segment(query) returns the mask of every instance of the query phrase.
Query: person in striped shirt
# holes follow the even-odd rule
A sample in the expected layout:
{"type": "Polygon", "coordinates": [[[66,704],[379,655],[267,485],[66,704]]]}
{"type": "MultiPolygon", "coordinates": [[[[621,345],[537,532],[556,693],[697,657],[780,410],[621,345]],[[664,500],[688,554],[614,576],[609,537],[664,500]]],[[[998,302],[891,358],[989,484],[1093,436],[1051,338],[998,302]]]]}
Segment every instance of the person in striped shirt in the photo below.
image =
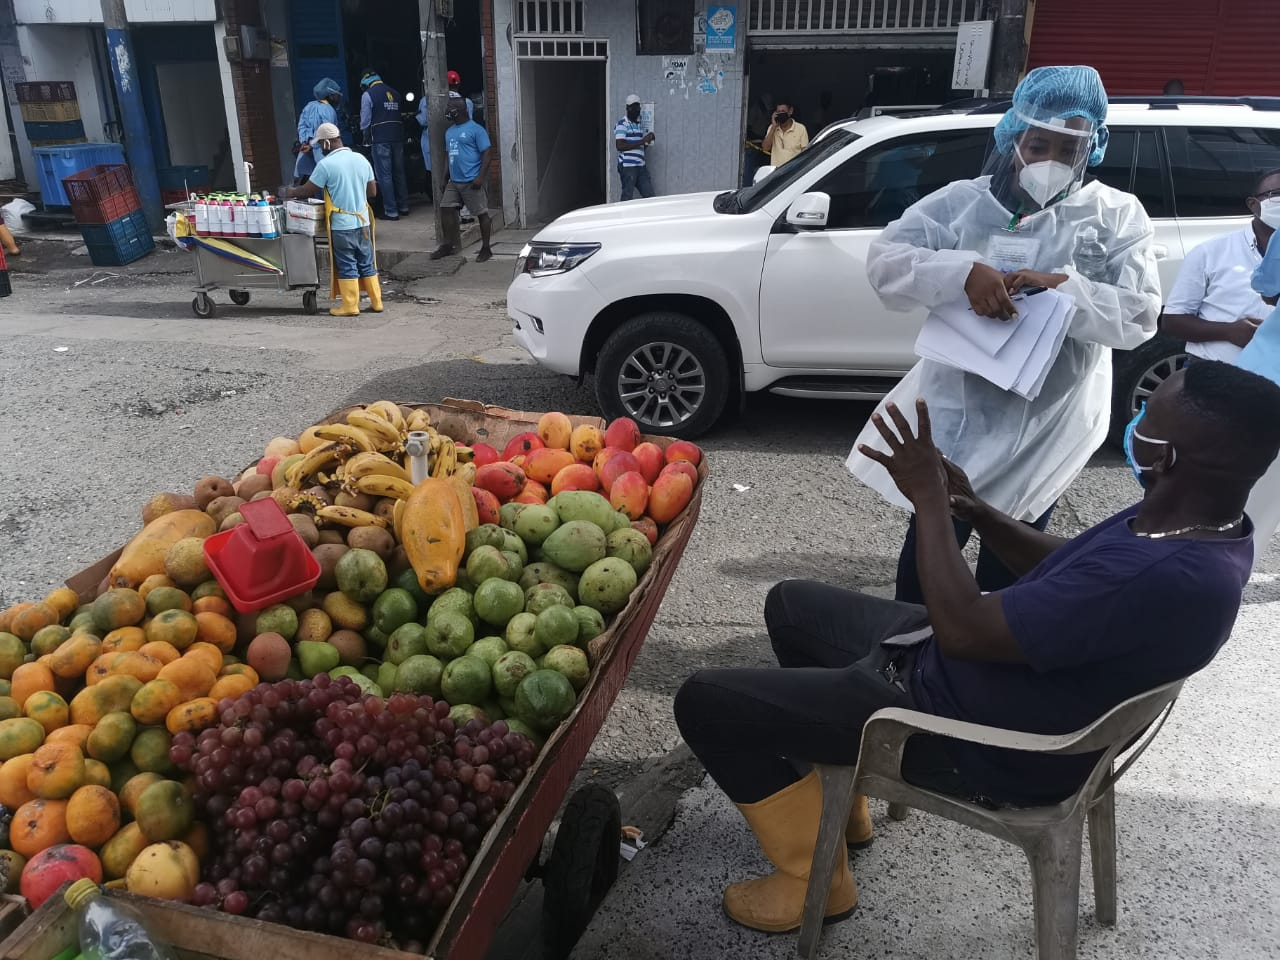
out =
{"type": "Polygon", "coordinates": [[[615,126],[615,145],[618,152],[618,168],[621,181],[621,201],[628,201],[638,194],[642,198],[654,197],[655,193],[646,162],[646,149],[655,139],[653,132],[645,132],[639,121],[641,112],[640,97],[634,93],[626,98],[626,114],[615,126]]]}

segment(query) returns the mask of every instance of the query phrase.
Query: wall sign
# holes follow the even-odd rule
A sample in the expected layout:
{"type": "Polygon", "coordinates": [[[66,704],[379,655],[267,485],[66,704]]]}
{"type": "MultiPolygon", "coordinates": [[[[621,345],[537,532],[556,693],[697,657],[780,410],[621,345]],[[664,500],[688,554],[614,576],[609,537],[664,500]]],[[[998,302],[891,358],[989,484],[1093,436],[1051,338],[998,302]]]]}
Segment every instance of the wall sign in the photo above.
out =
{"type": "Polygon", "coordinates": [[[707,13],[707,27],[705,48],[707,52],[734,52],[736,48],[736,6],[709,6],[707,13]]]}

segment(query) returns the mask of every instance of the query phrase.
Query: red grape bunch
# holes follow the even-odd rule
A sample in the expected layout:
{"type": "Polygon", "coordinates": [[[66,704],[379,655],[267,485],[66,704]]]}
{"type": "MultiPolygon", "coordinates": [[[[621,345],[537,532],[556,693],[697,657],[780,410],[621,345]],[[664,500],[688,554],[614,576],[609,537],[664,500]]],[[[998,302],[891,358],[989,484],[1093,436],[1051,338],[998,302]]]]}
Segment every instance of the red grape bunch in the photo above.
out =
{"type": "Polygon", "coordinates": [[[312,680],[261,684],[239,698],[220,702],[218,724],[199,733],[175,735],[170,759],[195,777],[195,803],[211,832],[211,849],[194,900],[195,904],[368,942],[395,942],[405,949],[422,949],[454,896],[485,835],[524,777],[537,752],[530,740],[499,723],[468,722],[460,731],[448,717],[449,705],[427,697],[397,694],[388,699],[363,695],[354,682],[322,675],[312,680]]]}

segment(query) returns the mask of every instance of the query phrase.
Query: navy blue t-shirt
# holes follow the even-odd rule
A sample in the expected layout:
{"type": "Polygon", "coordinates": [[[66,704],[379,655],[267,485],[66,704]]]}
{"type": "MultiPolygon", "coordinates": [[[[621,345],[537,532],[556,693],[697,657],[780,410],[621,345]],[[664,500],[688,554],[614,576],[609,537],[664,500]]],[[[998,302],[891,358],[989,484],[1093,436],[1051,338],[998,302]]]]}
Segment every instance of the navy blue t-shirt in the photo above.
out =
{"type": "MultiPolygon", "coordinates": [[[[1000,595],[1006,618],[1027,664],[982,663],[945,657],[931,637],[917,656],[910,690],[919,707],[937,715],[1028,733],[1061,734],[1079,730],[1128,698],[1192,673],[1207,665],[1231,634],[1253,558],[1252,534],[1230,539],[1148,539],[1135,536],[1128,523],[1138,510],[1134,506],[1095,526],[1063,546],[1000,595]]],[[[979,793],[1002,802],[1025,805],[1057,802],[1080,787],[1099,756],[1044,757],[947,741],[947,747],[964,776],[979,793]]]]}

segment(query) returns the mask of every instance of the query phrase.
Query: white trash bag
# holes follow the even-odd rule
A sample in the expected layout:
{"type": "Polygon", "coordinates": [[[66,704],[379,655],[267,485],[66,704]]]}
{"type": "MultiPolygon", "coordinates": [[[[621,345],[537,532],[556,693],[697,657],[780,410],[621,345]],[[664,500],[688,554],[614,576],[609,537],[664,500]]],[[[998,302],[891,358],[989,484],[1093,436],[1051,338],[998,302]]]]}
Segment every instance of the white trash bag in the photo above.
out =
{"type": "Polygon", "coordinates": [[[3,222],[10,232],[15,235],[28,233],[28,229],[23,218],[25,214],[32,212],[37,208],[32,204],[22,198],[17,198],[0,208],[0,216],[2,216],[3,222]]]}

